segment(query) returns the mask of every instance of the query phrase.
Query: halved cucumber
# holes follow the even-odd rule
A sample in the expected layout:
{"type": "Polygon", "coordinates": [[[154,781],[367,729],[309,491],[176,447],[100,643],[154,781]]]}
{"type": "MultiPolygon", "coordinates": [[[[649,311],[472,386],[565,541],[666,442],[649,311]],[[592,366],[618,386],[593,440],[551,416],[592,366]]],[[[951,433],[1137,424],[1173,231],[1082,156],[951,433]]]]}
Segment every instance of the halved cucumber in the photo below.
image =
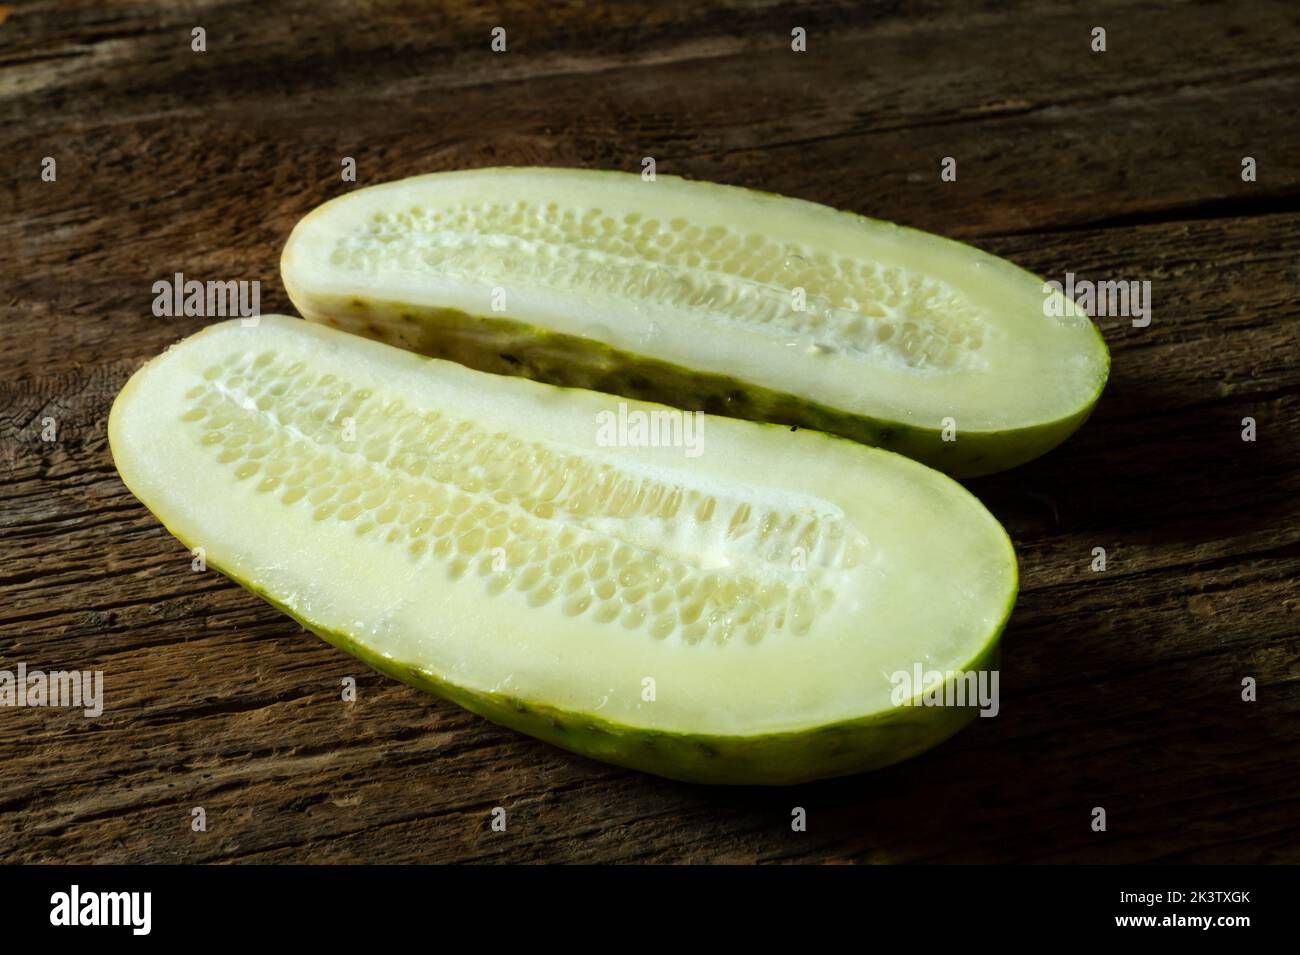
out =
{"type": "Polygon", "coordinates": [[[650,182],[629,174],[556,169],[507,168],[428,175],[359,190],[324,204],[297,224],[283,253],[282,276],[291,298],[306,318],[477,368],[751,419],[811,427],[894,450],[959,476],[991,473],[1035,458],[1064,439],[1087,418],[1107,378],[1109,353],[1088,316],[1062,306],[1047,316],[1043,281],[1000,258],[940,237],[797,200],[662,175],[650,182]]]}
{"type": "Polygon", "coordinates": [[[973,709],[898,705],[896,673],[988,668],[1016,594],[1016,559],[1002,526],[958,483],[904,457],[815,433],[701,415],[684,446],[647,446],[649,416],[682,415],[666,408],[477,372],[298,320],[264,315],[257,327],[220,323],[176,345],[135,374],[114,403],[108,429],[114,460],[127,485],[187,547],[203,547],[207,562],[383,673],[444,696],[488,718],[593,757],[677,778],[709,782],[787,783],[883,766],[935,745],[971,718],[973,709]]]}

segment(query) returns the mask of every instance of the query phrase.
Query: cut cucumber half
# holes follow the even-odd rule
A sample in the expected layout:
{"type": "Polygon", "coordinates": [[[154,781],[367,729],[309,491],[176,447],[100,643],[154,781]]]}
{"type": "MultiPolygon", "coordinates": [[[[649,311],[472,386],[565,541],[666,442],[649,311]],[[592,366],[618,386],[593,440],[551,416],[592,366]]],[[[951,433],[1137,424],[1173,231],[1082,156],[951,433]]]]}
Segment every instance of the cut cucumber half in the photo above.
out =
{"type": "Polygon", "coordinates": [[[954,480],[906,458],[818,433],[700,415],[475,371],[295,319],[264,315],[256,327],[224,322],[181,342],[136,372],[117,398],[108,423],[113,458],[126,485],[188,548],[202,547],[206,562],[383,673],[447,698],[487,718],[598,759],[681,779],[725,783],[790,783],[879,767],[918,753],[952,734],[975,714],[969,707],[901,705],[899,672],[988,669],[1016,594],[1016,558],[1003,528],[954,480]],[[654,420],[682,423],[654,444],[644,426],[654,420]]]}
{"type": "Polygon", "coordinates": [[[1110,360],[1101,334],[1085,314],[1063,305],[1047,311],[1043,280],[1005,261],[958,242],[798,200],[664,175],[650,182],[631,174],[558,169],[505,168],[428,175],[358,190],[324,204],[297,224],[282,255],[282,277],[294,303],[306,318],[483,370],[603,391],[743,418],[809,427],[900,452],[960,477],[991,473],[1028,461],[1060,443],[1085,420],[1104,386],[1110,360]]]}

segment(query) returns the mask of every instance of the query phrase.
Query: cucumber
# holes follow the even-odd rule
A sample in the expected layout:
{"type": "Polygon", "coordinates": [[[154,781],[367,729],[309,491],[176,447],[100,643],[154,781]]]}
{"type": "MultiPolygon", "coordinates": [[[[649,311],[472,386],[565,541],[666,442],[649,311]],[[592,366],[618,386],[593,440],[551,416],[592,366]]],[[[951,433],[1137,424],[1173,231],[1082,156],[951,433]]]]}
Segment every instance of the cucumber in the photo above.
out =
{"type": "Polygon", "coordinates": [[[609,420],[685,419],[681,411],[476,371],[295,319],[264,315],[256,327],[219,323],[177,344],[135,373],[114,402],[108,429],[113,458],[125,484],[187,548],[203,547],[206,562],[374,668],[508,726],[591,757],[675,778],[712,783],[791,783],[879,767],[918,753],[952,734],[974,715],[972,707],[906,706],[921,694],[897,696],[899,672],[988,669],[1016,594],[1016,558],[1003,528],[960,484],[907,458],[815,432],[699,415],[693,443],[651,442],[630,426],[611,444],[609,420]]]}
{"type": "Polygon", "coordinates": [[[428,175],[358,190],[324,204],[297,224],[282,254],[282,277],[293,302],[306,318],[471,367],[739,417],[818,429],[905,454],[955,476],[989,474],[1027,461],[1058,445],[1086,419],[1107,380],[1109,357],[1103,338],[1087,316],[1059,301],[1048,316],[1043,281],[1002,259],[940,237],[803,201],[662,175],[652,182],[630,174],[557,169],[504,168],[428,175]]]}

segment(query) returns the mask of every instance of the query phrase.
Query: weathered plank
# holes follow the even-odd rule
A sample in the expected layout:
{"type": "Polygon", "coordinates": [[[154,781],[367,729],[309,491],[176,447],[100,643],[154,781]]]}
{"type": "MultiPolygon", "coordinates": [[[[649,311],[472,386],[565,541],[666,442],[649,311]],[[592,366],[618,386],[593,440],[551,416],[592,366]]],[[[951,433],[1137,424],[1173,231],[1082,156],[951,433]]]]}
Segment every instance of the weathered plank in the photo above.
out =
{"type": "Polygon", "coordinates": [[[66,710],[0,709],[0,859],[7,861],[1298,861],[1300,562],[1299,218],[1294,53],[1299,15],[1280,2],[1237,13],[1209,5],[1104,4],[1084,16],[1066,5],[855,6],[506,4],[490,10],[290,3],[273,18],[224,1],[182,8],[22,6],[0,25],[0,241],[11,251],[0,288],[0,664],[105,670],[107,711],[93,721],[66,710]],[[1022,562],[1022,595],[1004,644],[1001,712],[917,760],[869,776],[777,791],[703,790],[575,758],[369,673],[214,572],[202,572],[116,479],[103,430],[113,395],[139,363],[203,322],[151,316],[152,283],[172,274],[262,280],[264,311],[288,309],[276,264],[287,230],[311,205],[351,187],[336,180],[340,156],[357,156],[363,182],[442,168],[510,162],[635,167],[648,154],[666,171],[779,190],[966,238],[1046,276],[1152,281],[1152,324],[1100,318],[1113,355],[1112,381],[1091,422],[1062,448],[1032,465],[970,484],[1011,532],[1022,562]],[[491,55],[487,32],[505,24],[511,52],[491,55]],[[809,53],[789,52],[790,26],[809,28],[809,53]],[[938,158],[958,157],[958,182],[938,182],[938,158]],[[1087,51],[1091,26],[1108,28],[1108,53],[1087,51]],[[209,53],[188,51],[192,25],[208,28],[209,53]],[[790,807],[809,809],[809,832],[790,832],[790,807]],[[44,155],[59,157],[58,183],[38,179],[44,155]],[[1258,158],[1259,182],[1240,180],[1241,156],[1258,158]],[[342,677],[359,679],[358,703],[339,700],[342,677]],[[509,810],[507,833],[488,829],[492,806],[509,810]],[[1089,812],[1106,806],[1110,831],[1091,832],[1089,812]],[[1245,676],[1259,681],[1259,703],[1240,701],[1245,676]],[[189,830],[196,806],[208,811],[208,833],[189,830]],[[1245,416],[1257,420],[1258,441],[1240,440],[1245,416]],[[1107,549],[1106,571],[1091,570],[1093,547],[1107,549]],[[57,422],[57,441],[40,440],[45,417],[57,422]]]}

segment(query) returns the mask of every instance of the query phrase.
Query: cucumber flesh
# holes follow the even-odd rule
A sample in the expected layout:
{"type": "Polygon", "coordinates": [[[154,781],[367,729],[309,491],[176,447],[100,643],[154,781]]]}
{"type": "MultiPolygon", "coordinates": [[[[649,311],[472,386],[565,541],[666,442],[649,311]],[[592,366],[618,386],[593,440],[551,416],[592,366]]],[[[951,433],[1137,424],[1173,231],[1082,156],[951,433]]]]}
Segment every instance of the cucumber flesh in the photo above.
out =
{"type": "MultiPolygon", "coordinates": [[[[990,665],[1016,592],[1016,558],[999,523],[957,482],[903,457],[818,433],[705,416],[695,448],[604,446],[601,413],[617,413],[619,398],[474,371],[299,320],[264,315],[256,328],[222,322],[180,343],[136,372],[117,398],[108,423],[113,458],[126,485],[188,547],[202,547],[208,563],[384,673],[458,702],[477,713],[583,754],[669,776],[706,782],[787,783],[866,770],[910,756],[951,735],[973,715],[972,709],[897,706],[890,676],[898,671],[975,669],[990,665]]],[[[669,409],[626,401],[625,416],[669,409]]]]}
{"type": "Polygon", "coordinates": [[[651,181],[621,173],[519,168],[433,174],[358,190],[316,208],[295,227],[282,256],[282,276],[294,304],[311,320],[475,367],[747,418],[817,428],[905,454],[959,476],[989,473],[1027,461],[1059,443],[1085,420],[1106,381],[1109,360],[1104,341],[1087,316],[1061,307],[1048,317],[1042,280],[1003,260],[958,242],[798,200],[667,176],[651,181]]]}

